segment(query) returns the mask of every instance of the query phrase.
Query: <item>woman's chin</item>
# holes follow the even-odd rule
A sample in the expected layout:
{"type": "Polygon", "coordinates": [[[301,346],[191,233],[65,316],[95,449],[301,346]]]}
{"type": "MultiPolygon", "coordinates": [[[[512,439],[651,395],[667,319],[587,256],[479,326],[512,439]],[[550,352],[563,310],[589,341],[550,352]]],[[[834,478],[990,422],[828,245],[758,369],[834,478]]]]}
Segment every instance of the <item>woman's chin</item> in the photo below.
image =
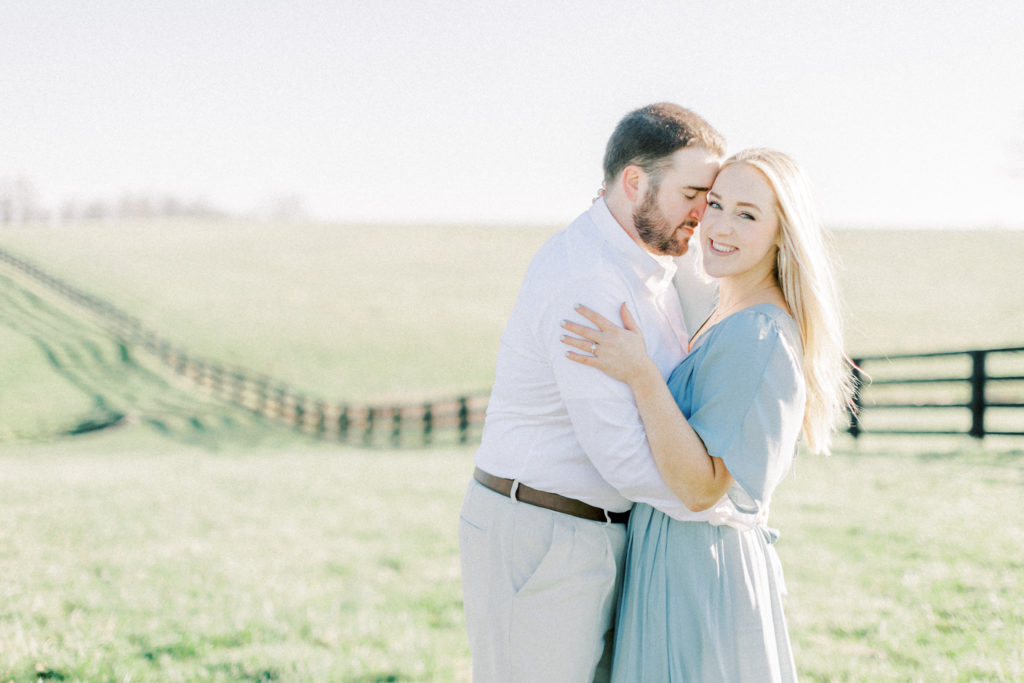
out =
{"type": "Polygon", "coordinates": [[[720,278],[725,276],[729,274],[728,269],[724,269],[720,267],[716,267],[716,265],[708,264],[705,261],[704,268],[705,273],[708,277],[715,278],[720,278]]]}

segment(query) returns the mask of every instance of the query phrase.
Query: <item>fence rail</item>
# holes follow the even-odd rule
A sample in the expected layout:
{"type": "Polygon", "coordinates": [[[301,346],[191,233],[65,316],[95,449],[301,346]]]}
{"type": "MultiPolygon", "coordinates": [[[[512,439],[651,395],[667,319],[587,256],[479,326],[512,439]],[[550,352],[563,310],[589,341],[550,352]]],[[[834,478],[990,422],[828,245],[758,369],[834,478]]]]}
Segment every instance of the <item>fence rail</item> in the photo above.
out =
{"type": "Polygon", "coordinates": [[[87,293],[0,247],[0,260],[68,301],[89,311],[112,333],[121,340],[124,348],[140,349],[178,376],[206,394],[245,409],[270,421],[296,429],[315,437],[364,446],[422,446],[447,443],[468,443],[477,438],[484,419],[488,395],[465,395],[447,399],[409,404],[394,403],[367,405],[325,400],[297,390],[285,382],[241,367],[226,365],[197,357],[145,327],[140,320],[106,301],[87,293]]]}
{"type": "MultiPolygon", "coordinates": [[[[87,309],[128,347],[141,349],[182,379],[210,395],[278,423],[317,437],[361,446],[422,446],[445,443],[468,443],[479,437],[489,396],[485,393],[410,404],[356,405],[313,397],[279,380],[238,366],[229,366],[196,357],[146,327],[137,318],[0,248],[0,260],[51,290],[67,301],[87,309]]],[[[1024,346],[938,353],[861,356],[854,358],[856,391],[847,431],[855,438],[863,434],[893,434],[920,435],[967,434],[978,439],[987,436],[1024,436],[1024,346]]]]}
{"type": "Polygon", "coordinates": [[[975,350],[859,357],[853,359],[856,390],[848,431],[855,439],[862,434],[946,435],[965,434],[979,439],[987,436],[1024,436],[1024,346],[975,350]]]}

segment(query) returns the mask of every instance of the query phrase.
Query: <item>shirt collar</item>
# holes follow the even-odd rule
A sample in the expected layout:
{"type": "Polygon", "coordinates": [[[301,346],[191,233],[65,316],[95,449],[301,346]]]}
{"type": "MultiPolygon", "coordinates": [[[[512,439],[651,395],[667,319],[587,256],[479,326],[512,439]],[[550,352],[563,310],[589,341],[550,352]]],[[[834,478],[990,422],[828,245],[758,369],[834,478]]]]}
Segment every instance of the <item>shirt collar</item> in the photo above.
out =
{"type": "Polygon", "coordinates": [[[603,239],[616,251],[621,255],[648,289],[657,294],[670,287],[677,268],[674,258],[668,255],[655,255],[640,247],[626,232],[611,213],[604,199],[600,197],[588,211],[588,215],[603,239]]]}

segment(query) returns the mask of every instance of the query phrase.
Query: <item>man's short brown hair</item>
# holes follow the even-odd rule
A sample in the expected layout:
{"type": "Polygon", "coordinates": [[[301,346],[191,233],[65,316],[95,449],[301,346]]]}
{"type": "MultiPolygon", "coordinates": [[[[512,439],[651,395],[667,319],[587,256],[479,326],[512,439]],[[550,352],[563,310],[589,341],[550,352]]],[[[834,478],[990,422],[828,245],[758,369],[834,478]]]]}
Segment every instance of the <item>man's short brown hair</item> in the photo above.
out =
{"type": "Polygon", "coordinates": [[[643,107],[627,114],[619,123],[608,142],[604,158],[604,182],[609,187],[626,166],[633,164],[639,165],[649,174],[657,176],[667,163],[668,158],[680,149],[692,146],[700,146],[720,157],[725,155],[725,140],[708,122],[692,111],[671,103],[658,103],[643,107]]]}

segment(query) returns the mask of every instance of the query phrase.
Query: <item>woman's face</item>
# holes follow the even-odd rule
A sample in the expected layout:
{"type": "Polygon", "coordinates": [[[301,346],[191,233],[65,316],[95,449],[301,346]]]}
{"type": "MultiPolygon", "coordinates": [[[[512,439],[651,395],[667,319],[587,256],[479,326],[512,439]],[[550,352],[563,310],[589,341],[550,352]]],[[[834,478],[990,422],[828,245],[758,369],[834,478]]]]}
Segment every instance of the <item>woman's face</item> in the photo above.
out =
{"type": "Polygon", "coordinates": [[[721,170],[708,194],[708,204],[701,227],[701,241],[704,267],[710,276],[720,278],[744,275],[744,279],[759,280],[772,272],[776,259],[779,224],[775,206],[776,200],[774,193],[766,178],[755,167],[742,163],[733,163],[721,170]]]}

